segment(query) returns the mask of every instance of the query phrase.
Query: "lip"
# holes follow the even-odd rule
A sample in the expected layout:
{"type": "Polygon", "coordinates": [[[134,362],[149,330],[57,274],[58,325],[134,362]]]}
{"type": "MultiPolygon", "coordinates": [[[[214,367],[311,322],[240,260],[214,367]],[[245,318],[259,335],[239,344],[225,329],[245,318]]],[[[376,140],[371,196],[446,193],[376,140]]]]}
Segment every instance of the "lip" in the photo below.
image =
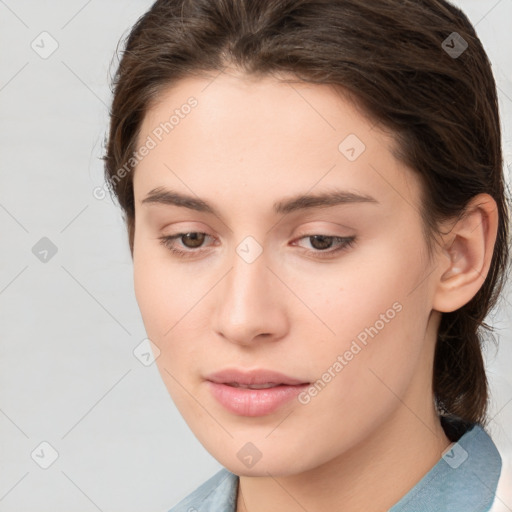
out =
{"type": "Polygon", "coordinates": [[[271,383],[289,385],[309,384],[309,382],[302,380],[290,377],[279,372],[263,369],[250,370],[246,371],[234,368],[229,368],[211,374],[205,377],[206,380],[217,383],[225,384],[232,383],[236,383],[244,385],[261,384],[271,383]]]}
{"type": "Polygon", "coordinates": [[[290,377],[279,372],[268,370],[260,370],[244,371],[236,369],[227,369],[209,375],[206,379],[208,387],[214,398],[230,412],[237,415],[252,417],[269,415],[291,400],[310,385],[311,383],[290,377]],[[275,383],[274,387],[262,389],[254,389],[234,387],[228,383],[235,383],[245,385],[275,383]]]}

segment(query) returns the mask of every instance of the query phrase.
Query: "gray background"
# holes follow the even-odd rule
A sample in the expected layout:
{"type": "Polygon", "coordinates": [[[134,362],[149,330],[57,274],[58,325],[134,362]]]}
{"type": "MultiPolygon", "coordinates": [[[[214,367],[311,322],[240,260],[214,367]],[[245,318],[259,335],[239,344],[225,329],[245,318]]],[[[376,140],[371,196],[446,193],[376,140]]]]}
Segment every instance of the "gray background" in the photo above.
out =
{"type": "MultiPolygon", "coordinates": [[[[168,395],[154,364],[146,366],[132,353],[146,336],[135,299],[131,260],[121,212],[108,196],[99,201],[92,190],[103,185],[102,146],[108,123],[109,75],[113,73],[118,59],[112,60],[119,40],[152,2],[148,0],[0,1],[0,132],[1,136],[0,217],[0,511],[165,511],[222,467],[193,436],[168,395]],[[52,450],[39,443],[48,442],[59,456],[46,470],[40,466],[51,462],[52,450]],[[34,249],[49,249],[46,263],[38,259],[34,249]],[[47,57],[53,43],[59,47],[47,57]],[[58,249],[53,257],[50,245],[58,249]]],[[[459,0],[474,25],[491,59],[499,89],[507,176],[512,165],[512,0],[459,0]]],[[[498,352],[491,344],[486,356],[492,394],[490,431],[504,458],[505,470],[510,471],[512,455],[512,337],[510,329],[512,312],[510,286],[504,302],[488,321],[497,328],[498,352]]],[[[499,497],[506,510],[512,510],[512,492],[509,487],[499,497]]]]}

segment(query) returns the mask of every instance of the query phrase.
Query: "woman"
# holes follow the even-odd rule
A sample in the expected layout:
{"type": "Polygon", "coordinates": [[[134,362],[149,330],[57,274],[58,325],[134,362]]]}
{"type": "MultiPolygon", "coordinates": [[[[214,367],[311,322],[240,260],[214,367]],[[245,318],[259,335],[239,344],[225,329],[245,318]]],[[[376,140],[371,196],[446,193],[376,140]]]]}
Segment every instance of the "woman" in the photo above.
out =
{"type": "Polygon", "coordinates": [[[487,511],[492,506],[501,469],[501,457],[486,430],[488,390],[481,348],[484,320],[503,287],[508,260],[508,200],[504,188],[499,118],[495,85],[489,61],[471,24],[460,10],[443,0],[279,0],[160,0],[133,26],[117,71],[105,161],[107,181],[124,212],[134,267],[135,293],[162,378],[180,413],[204,447],[225,467],[171,511],[291,512],[300,510],[487,511]]]}

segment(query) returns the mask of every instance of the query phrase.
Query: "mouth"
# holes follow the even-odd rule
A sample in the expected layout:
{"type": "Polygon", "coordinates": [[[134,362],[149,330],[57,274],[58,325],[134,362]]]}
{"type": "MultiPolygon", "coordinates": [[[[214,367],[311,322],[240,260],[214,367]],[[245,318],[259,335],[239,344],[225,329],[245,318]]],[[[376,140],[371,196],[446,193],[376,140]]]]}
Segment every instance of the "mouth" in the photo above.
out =
{"type": "Polygon", "coordinates": [[[290,385],[288,386],[310,384],[310,382],[292,377],[276,371],[263,369],[252,370],[250,371],[234,368],[230,368],[213,373],[207,376],[206,380],[235,387],[249,387],[253,389],[262,389],[274,387],[282,385],[290,385]]]}
{"type": "Polygon", "coordinates": [[[247,416],[251,417],[268,415],[276,411],[295,397],[309,386],[310,382],[290,377],[281,373],[267,370],[257,370],[250,372],[233,369],[228,369],[208,376],[206,380],[211,393],[216,400],[228,411],[239,416],[247,416]]]}
{"type": "Polygon", "coordinates": [[[236,382],[233,382],[229,383],[222,383],[228,386],[239,388],[250,389],[266,389],[273,388],[278,386],[287,385],[285,384],[281,383],[277,383],[255,384],[243,384],[236,382]]]}

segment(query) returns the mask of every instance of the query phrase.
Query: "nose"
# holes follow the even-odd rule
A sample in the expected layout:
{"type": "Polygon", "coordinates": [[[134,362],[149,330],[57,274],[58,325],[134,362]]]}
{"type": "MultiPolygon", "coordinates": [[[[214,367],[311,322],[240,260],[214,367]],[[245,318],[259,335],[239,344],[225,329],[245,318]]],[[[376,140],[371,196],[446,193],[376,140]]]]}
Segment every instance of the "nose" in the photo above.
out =
{"type": "Polygon", "coordinates": [[[265,340],[274,341],[283,337],[288,330],[288,319],[285,306],[286,300],[284,287],[272,270],[268,267],[269,263],[264,251],[257,259],[249,263],[235,252],[231,269],[216,289],[215,302],[214,329],[216,333],[231,342],[241,345],[249,345],[265,340]]]}

